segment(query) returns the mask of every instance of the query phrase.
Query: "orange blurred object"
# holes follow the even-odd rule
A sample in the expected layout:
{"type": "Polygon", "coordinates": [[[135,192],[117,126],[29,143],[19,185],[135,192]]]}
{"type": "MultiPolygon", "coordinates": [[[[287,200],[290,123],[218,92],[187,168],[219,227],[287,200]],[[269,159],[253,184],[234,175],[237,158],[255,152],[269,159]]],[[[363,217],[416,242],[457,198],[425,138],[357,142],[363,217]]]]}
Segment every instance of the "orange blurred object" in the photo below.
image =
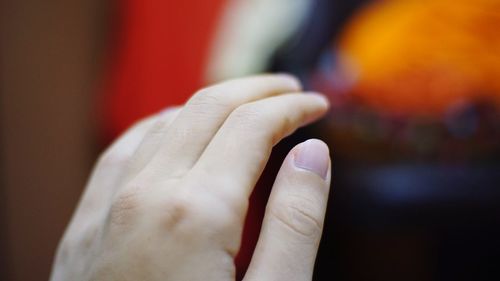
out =
{"type": "Polygon", "coordinates": [[[500,105],[500,0],[399,0],[376,2],[360,12],[347,27],[338,45],[341,61],[349,62],[347,69],[354,74],[355,82],[350,91],[364,102],[381,112],[406,115],[420,114],[439,115],[458,105],[471,102],[494,102],[500,105]]]}

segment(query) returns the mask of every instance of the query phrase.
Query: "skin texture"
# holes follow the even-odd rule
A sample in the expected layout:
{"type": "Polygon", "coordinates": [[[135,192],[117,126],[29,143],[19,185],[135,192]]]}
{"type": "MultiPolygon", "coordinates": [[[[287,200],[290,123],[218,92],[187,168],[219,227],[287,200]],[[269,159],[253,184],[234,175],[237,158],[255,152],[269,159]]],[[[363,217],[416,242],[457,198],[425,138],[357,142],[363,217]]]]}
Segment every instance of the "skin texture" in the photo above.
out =
{"type": "MultiPolygon", "coordinates": [[[[266,163],[275,144],[298,128],[319,118],[327,111],[328,103],[321,95],[303,93],[296,79],[287,75],[263,75],[227,81],[199,91],[182,107],[167,110],[140,122],[124,134],[100,157],[77,209],[60,243],[53,268],[51,280],[235,280],[234,258],[239,249],[244,220],[247,210],[249,196],[266,163]]],[[[257,246],[245,280],[311,280],[315,258],[321,235],[330,183],[330,160],[327,146],[321,141],[312,139],[298,145],[287,156],[274,184],[257,246]]]]}

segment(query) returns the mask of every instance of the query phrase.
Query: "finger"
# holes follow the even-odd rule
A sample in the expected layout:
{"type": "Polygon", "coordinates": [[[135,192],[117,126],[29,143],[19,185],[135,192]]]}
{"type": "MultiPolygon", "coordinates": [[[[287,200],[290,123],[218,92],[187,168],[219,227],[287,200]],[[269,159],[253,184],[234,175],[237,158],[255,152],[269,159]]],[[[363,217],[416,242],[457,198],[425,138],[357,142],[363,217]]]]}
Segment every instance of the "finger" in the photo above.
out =
{"type": "Polygon", "coordinates": [[[245,277],[245,281],[259,280],[296,281],[312,280],[314,264],[322,232],[329,190],[331,174],[328,148],[325,143],[318,140],[311,139],[295,147],[287,156],[281,168],[274,185],[268,202],[261,232],[252,260],[245,277]]]}
{"type": "Polygon", "coordinates": [[[187,103],[174,122],[162,137],[167,140],[152,160],[154,167],[161,167],[163,175],[167,170],[169,175],[173,176],[182,174],[192,167],[222,124],[233,110],[243,104],[271,96],[287,92],[300,90],[300,84],[296,79],[288,75],[263,75],[231,80],[202,90],[193,96],[187,103]]]}
{"type": "MultiPolygon", "coordinates": [[[[236,199],[247,200],[250,193],[268,160],[273,146],[284,137],[290,134],[298,128],[321,117],[327,111],[328,103],[324,97],[316,94],[287,94],[261,100],[241,106],[232,113],[209,145],[192,171],[196,177],[211,180],[210,185],[222,195],[229,196],[230,200],[236,199]]],[[[233,203],[238,205],[242,201],[233,203]]]]}
{"type": "Polygon", "coordinates": [[[165,140],[163,137],[166,131],[179,114],[182,108],[180,105],[175,107],[170,107],[158,114],[158,117],[149,129],[136,149],[131,160],[130,167],[128,173],[128,178],[132,177],[141,171],[157,152],[160,146],[165,140]]]}

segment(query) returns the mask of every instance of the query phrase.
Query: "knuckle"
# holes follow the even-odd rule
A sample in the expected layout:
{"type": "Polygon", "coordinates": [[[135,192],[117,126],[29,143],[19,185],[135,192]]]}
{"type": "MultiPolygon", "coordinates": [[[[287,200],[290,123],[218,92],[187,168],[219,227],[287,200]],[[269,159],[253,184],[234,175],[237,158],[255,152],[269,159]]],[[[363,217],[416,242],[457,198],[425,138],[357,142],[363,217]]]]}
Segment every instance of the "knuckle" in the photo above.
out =
{"type": "Polygon", "coordinates": [[[207,181],[208,173],[203,172],[196,174],[188,184],[189,188],[184,189],[181,195],[185,202],[189,202],[189,218],[192,223],[192,227],[215,231],[217,233],[223,232],[242,224],[242,220],[245,216],[248,203],[248,197],[234,189],[234,182],[228,178],[222,177],[212,178],[207,181]],[[204,181],[200,181],[203,177],[204,181]]]}
{"type": "Polygon", "coordinates": [[[205,212],[201,214],[200,219],[199,227],[202,227],[202,231],[208,231],[208,237],[213,235],[215,239],[224,238],[229,233],[237,233],[237,230],[243,223],[239,216],[231,212],[226,209],[217,208],[219,210],[215,213],[214,209],[209,209],[205,210],[205,212]]]}
{"type": "Polygon", "coordinates": [[[223,87],[217,86],[212,86],[200,90],[193,96],[189,102],[190,106],[202,109],[207,107],[212,108],[214,107],[219,108],[223,108],[231,106],[229,96],[231,95],[226,95],[223,87]]]}
{"type": "Polygon", "coordinates": [[[210,171],[205,171],[199,175],[201,178],[210,180],[205,180],[205,183],[198,183],[205,190],[211,190],[209,195],[214,204],[223,205],[232,213],[240,213],[244,212],[247,208],[248,204],[248,195],[240,189],[234,187],[241,184],[238,180],[230,177],[211,177],[210,171]],[[207,182],[209,182],[209,186],[207,186],[207,182]]]}
{"type": "MultiPolygon", "coordinates": [[[[297,128],[297,123],[295,122],[295,118],[294,118],[288,114],[284,114],[280,120],[279,129],[285,133],[289,133],[297,128]]],[[[303,120],[303,118],[301,115],[300,117],[296,119],[303,120]]],[[[296,112],[296,114],[301,114],[300,112],[296,112]]]]}
{"type": "Polygon", "coordinates": [[[318,239],[321,235],[323,224],[322,216],[318,209],[313,202],[309,202],[308,200],[293,198],[280,204],[271,210],[271,213],[276,220],[287,227],[292,232],[313,240],[318,239]]]}
{"type": "Polygon", "coordinates": [[[96,240],[97,234],[98,236],[99,229],[98,225],[94,223],[90,223],[84,230],[82,234],[82,237],[80,242],[82,249],[83,249],[87,250],[91,248],[96,240]]]}
{"type": "Polygon", "coordinates": [[[255,127],[259,125],[269,119],[268,117],[268,113],[259,108],[259,106],[254,103],[248,103],[243,105],[242,105],[235,109],[231,115],[230,119],[231,118],[235,124],[240,124],[237,126],[255,127]]]}
{"type": "Polygon", "coordinates": [[[253,138],[261,144],[261,147],[271,147],[280,141],[282,137],[290,133],[295,129],[293,120],[288,113],[280,114],[273,110],[267,110],[261,103],[256,102],[243,105],[237,108],[230,116],[231,120],[228,125],[235,129],[243,129],[252,131],[252,135],[248,136],[253,138]]]}
{"type": "Polygon", "coordinates": [[[203,229],[211,229],[217,233],[227,231],[240,223],[240,213],[235,211],[229,203],[213,194],[204,193],[199,196],[198,202],[194,206],[192,214],[196,219],[193,221],[197,222],[197,227],[201,227],[203,229]]]}
{"type": "Polygon", "coordinates": [[[161,207],[160,224],[161,228],[169,232],[175,229],[184,221],[185,221],[190,214],[191,210],[191,207],[189,203],[183,200],[172,200],[169,205],[161,207]]]}
{"type": "Polygon", "coordinates": [[[272,132],[271,131],[269,138],[270,136],[271,143],[272,145],[276,144],[285,136],[287,136],[297,129],[297,125],[293,118],[287,113],[286,113],[281,116],[279,116],[279,119],[275,118],[275,119],[269,121],[270,123],[274,123],[275,125],[272,132]]]}
{"type": "Polygon", "coordinates": [[[110,208],[109,215],[109,219],[111,224],[118,225],[126,225],[130,223],[136,216],[138,211],[141,204],[138,193],[138,188],[131,188],[123,191],[118,194],[113,201],[110,208]]]}
{"type": "MultiPolygon", "coordinates": [[[[221,205],[217,208],[218,212],[207,212],[208,216],[205,216],[206,220],[205,221],[209,223],[212,223],[216,228],[221,229],[226,229],[236,224],[239,220],[239,216],[237,216],[235,212],[232,212],[228,206],[224,204],[225,205],[221,205]]],[[[208,209],[211,210],[215,210],[213,209],[208,209]]]]}

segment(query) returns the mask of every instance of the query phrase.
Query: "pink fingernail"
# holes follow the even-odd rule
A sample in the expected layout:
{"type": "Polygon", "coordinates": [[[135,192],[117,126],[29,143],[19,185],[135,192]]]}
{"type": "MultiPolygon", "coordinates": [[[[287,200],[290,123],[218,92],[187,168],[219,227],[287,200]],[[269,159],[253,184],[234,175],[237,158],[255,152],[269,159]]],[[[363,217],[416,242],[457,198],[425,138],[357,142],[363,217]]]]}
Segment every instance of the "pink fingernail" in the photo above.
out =
{"type": "Polygon", "coordinates": [[[306,141],[299,145],[297,151],[294,156],[294,163],[296,167],[313,172],[324,179],[326,179],[329,167],[329,153],[328,146],[323,142],[319,140],[315,139],[311,139],[306,141]]]}

